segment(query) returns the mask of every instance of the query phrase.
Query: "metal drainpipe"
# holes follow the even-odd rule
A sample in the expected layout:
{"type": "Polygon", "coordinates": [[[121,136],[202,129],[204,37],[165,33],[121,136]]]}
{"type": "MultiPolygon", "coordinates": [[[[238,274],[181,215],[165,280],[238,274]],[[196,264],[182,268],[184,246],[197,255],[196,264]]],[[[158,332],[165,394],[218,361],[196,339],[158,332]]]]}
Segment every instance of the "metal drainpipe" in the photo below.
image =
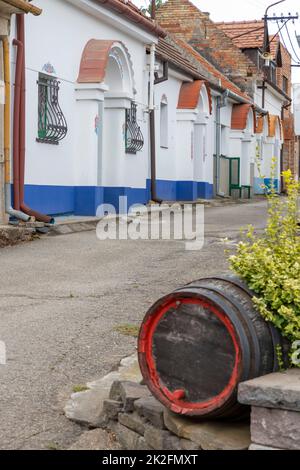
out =
{"type": "Polygon", "coordinates": [[[163,201],[157,197],[156,184],[156,150],[155,127],[155,120],[154,97],[155,71],[154,69],[155,65],[155,44],[151,44],[150,51],[150,61],[149,94],[149,114],[150,136],[150,149],[151,171],[151,200],[158,203],[163,201]]]}
{"type": "Polygon", "coordinates": [[[217,95],[216,110],[216,195],[219,195],[220,172],[220,168],[219,166],[220,162],[221,140],[221,111],[220,113],[221,107],[221,97],[217,95]]]}
{"type": "Polygon", "coordinates": [[[11,112],[10,105],[11,107],[10,72],[10,65],[9,42],[7,37],[2,39],[3,46],[4,66],[5,97],[4,114],[4,147],[5,169],[5,210],[7,214],[11,216],[26,222],[31,218],[28,215],[18,210],[13,210],[11,202],[11,175],[10,152],[10,126],[11,112]]]}
{"type": "Polygon", "coordinates": [[[15,76],[14,99],[13,128],[13,181],[14,203],[14,207],[16,210],[20,210],[20,187],[19,164],[19,146],[20,106],[21,84],[22,65],[23,59],[23,45],[19,40],[13,39],[13,45],[18,47],[17,51],[16,66],[15,76]]]}
{"type": "Polygon", "coordinates": [[[216,196],[224,196],[219,192],[220,186],[220,167],[221,145],[221,108],[227,105],[222,103],[222,99],[231,98],[235,98],[236,95],[229,90],[226,90],[221,96],[217,96],[216,117],[216,160],[217,158],[216,165],[216,196]]]}
{"type": "MultiPolygon", "coordinates": [[[[154,202],[163,203],[162,199],[157,197],[156,186],[156,150],[155,127],[155,120],[154,97],[154,86],[168,80],[168,62],[166,61],[163,62],[163,76],[159,77],[155,74],[154,67],[154,61],[151,60],[150,65],[150,78],[152,76],[150,79],[150,84],[153,83],[153,89],[150,88],[150,97],[152,96],[152,101],[150,98],[149,104],[149,111],[150,137],[151,159],[151,198],[154,202]],[[151,72],[153,69],[153,75],[151,72]],[[154,76],[153,82],[152,81],[154,76]]],[[[155,44],[154,47],[154,60],[155,58],[155,44]]]]}
{"type": "Polygon", "coordinates": [[[21,210],[27,214],[33,217],[38,221],[53,225],[55,221],[52,217],[45,215],[33,210],[24,203],[24,188],[25,166],[25,142],[26,120],[26,84],[25,75],[26,71],[25,66],[25,35],[24,14],[17,14],[17,26],[18,40],[14,40],[14,44],[18,45],[18,55],[20,50],[22,55],[21,64],[21,73],[19,67],[17,71],[21,76],[16,75],[16,83],[20,84],[20,94],[18,94],[19,99],[19,103],[16,104],[19,110],[19,123],[14,130],[14,144],[17,142],[19,170],[19,198],[21,210]],[[18,135],[17,130],[19,130],[18,135]]]}
{"type": "Polygon", "coordinates": [[[266,87],[265,80],[263,80],[262,89],[262,106],[263,110],[265,106],[265,95],[266,87]]]}

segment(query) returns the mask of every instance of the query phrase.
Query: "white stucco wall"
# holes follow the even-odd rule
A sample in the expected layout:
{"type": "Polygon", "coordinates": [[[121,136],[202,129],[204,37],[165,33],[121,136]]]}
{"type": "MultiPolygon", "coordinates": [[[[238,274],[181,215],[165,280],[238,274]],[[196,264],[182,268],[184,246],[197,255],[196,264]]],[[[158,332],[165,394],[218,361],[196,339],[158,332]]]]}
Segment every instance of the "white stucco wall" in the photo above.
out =
{"type": "Polygon", "coordinates": [[[170,70],[168,81],[163,82],[155,86],[156,122],[156,162],[157,178],[163,180],[205,182],[213,184],[213,157],[214,129],[213,118],[209,112],[209,104],[206,90],[204,85],[200,93],[198,106],[194,109],[177,109],[180,90],[183,83],[191,79],[186,76],[174,73],[170,70]],[[160,136],[160,105],[162,98],[167,99],[168,107],[168,148],[161,147],[160,136]]]}
{"type": "Polygon", "coordinates": [[[180,89],[182,84],[182,80],[173,76],[170,70],[168,80],[159,84],[155,85],[155,120],[156,142],[156,174],[158,179],[167,180],[177,180],[178,171],[180,175],[179,163],[177,160],[177,156],[176,152],[178,140],[177,135],[177,124],[176,117],[178,100],[180,89]],[[164,149],[161,145],[160,138],[160,120],[161,116],[160,107],[161,101],[164,96],[167,101],[168,113],[168,147],[164,149]]]}
{"type": "MultiPolygon", "coordinates": [[[[282,106],[285,101],[285,99],[282,95],[281,98],[276,91],[272,91],[272,90],[269,86],[269,88],[265,90],[265,102],[264,109],[270,113],[271,114],[281,116],[282,106]]],[[[255,102],[258,106],[262,107],[262,90],[256,87],[254,99],[255,102]]]]}
{"type": "MultiPolygon", "coordinates": [[[[135,87],[137,92],[134,98],[138,105],[137,118],[145,140],[144,148],[135,155],[125,155],[125,150],[119,154],[123,164],[116,162],[115,172],[106,168],[102,183],[109,186],[125,185],[144,188],[148,173],[148,131],[147,116],[144,112],[147,106],[147,78],[145,44],[158,39],[127,22],[127,34],[126,30],[126,20],[121,19],[123,23],[121,30],[117,20],[114,24],[101,16],[102,7],[98,7],[99,18],[94,17],[65,0],[37,0],[35,4],[43,9],[43,13],[40,17],[26,16],[26,69],[27,91],[27,117],[26,138],[27,142],[26,165],[26,183],[41,185],[99,185],[98,163],[97,158],[98,140],[104,137],[95,131],[95,121],[99,114],[99,102],[77,101],[75,89],[82,52],[89,39],[110,39],[120,41],[127,47],[133,66],[135,87]],[[38,88],[36,83],[39,73],[48,62],[56,69],[54,74],[60,81],[59,101],[66,118],[68,126],[68,135],[57,146],[36,142],[38,123],[38,88]],[[140,32],[138,37],[136,31],[140,32]]],[[[116,128],[107,130],[105,151],[115,148],[116,133],[122,132],[126,113],[122,113],[122,123],[120,114],[116,128]]],[[[12,61],[15,62],[15,48],[12,46],[12,61]]],[[[110,154],[101,157],[110,159],[110,154]]],[[[11,38],[15,37],[13,30],[11,38]]],[[[107,114],[114,112],[110,110],[107,114]]]]}

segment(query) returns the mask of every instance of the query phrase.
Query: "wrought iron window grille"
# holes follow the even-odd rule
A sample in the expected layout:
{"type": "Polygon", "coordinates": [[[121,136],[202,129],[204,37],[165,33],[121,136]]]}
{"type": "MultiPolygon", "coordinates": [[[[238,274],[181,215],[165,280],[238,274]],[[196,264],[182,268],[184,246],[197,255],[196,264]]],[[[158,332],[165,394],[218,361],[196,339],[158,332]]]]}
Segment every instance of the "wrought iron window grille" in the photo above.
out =
{"type": "Polygon", "coordinates": [[[135,154],[143,148],[144,144],[144,139],[140,127],[138,126],[136,117],[137,113],[137,105],[132,101],[130,109],[126,109],[125,124],[125,143],[126,153],[135,154]]]}
{"type": "Polygon", "coordinates": [[[38,86],[38,136],[37,141],[42,143],[57,144],[66,136],[68,129],[66,120],[58,101],[59,87],[60,82],[54,78],[40,74],[39,79],[37,82],[38,86]]]}

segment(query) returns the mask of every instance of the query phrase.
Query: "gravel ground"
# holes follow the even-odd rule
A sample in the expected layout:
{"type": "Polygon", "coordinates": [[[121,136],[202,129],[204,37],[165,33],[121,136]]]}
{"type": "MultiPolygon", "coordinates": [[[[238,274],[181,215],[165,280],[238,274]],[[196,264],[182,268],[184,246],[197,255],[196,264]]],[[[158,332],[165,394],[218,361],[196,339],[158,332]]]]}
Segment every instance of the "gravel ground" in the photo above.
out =
{"type": "Polygon", "coordinates": [[[266,205],[262,202],[206,209],[206,228],[207,234],[205,247],[199,252],[186,252],[182,241],[99,241],[92,232],[45,238],[27,244],[0,249],[1,280],[0,285],[0,340],[6,342],[7,354],[7,364],[0,367],[0,449],[62,449],[70,447],[83,432],[81,427],[64,418],[63,408],[74,387],[98,378],[111,370],[121,358],[132,353],[136,345],[136,339],[121,334],[114,329],[123,324],[138,325],[149,306],[161,296],[175,288],[199,277],[224,272],[227,268],[223,244],[219,238],[226,236],[237,238],[240,226],[252,222],[258,229],[264,226],[266,205]]]}

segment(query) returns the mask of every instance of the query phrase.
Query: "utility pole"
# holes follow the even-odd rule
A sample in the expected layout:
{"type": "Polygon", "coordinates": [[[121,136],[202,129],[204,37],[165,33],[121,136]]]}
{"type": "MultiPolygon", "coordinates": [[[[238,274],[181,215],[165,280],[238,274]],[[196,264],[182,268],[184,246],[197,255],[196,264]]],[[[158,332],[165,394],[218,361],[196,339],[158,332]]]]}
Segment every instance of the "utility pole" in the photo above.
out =
{"type": "MultiPolygon", "coordinates": [[[[277,35],[285,26],[290,20],[296,20],[299,18],[298,14],[293,16],[289,13],[288,17],[283,15],[280,16],[269,16],[269,10],[273,7],[282,3],[287,0],[280,0],[274,3],[273,3],[266,8],[265,14],[263,18],[264,24],[264,32],[263,53],[263,57],[265,61],[265,67],[269,66],[270,60],[270,51],[271,53],[270,45],[277,35]],[[269,29],[268,25],[269,21],[275,21],[283,23],[274,37],[270,42],[269,33],[269,29]]],[[[262,109],[265,105],[265,100],[266,80],[265,73],[263,83],[261,88],[262,90],[262,109]]]]}
{"type": "Polygon", "coordinates": [[[151,0],[151,17],[154,21],[156,18],[156,0],[151,0]]]}
{"type": "Polygon", "coordinates": [[[274,16],[269,16],[268,13],[270,9],[271,8],[286,1],[287,0],[280,0],[268,6],[265,12],[265,14],[263,18],[264,22],[264,36],[263,53],[269,53],[270,51],[270,44],[268,26],[268,22],[271,21],[280,21],[284,25],[278,30],[277,35],[281,30],[287,23],[287,22],[291,20],[295,20],[299,19],[299,15],[291,15],[290,12],[288,16],[281,15],[281,16],[272,15],[274,16]]]}

